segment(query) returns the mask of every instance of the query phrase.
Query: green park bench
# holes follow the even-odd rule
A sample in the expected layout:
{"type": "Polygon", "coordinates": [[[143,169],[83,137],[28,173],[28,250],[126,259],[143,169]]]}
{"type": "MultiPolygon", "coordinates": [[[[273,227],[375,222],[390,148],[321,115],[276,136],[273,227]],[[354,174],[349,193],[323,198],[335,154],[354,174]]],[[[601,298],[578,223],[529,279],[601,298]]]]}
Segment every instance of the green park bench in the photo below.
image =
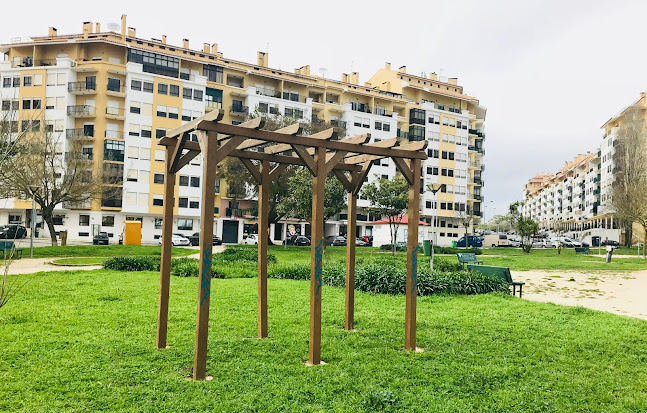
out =
{"type": "Polygon", "coordinates": [[[589,247],[575,247],[575,253],[578,254],[590,255],[591,253],[589,247]]]}
{"type": "Polygon", "coordinates": [[[11,255],[12,250],[15,251],[14,257],[15,256],[19,256],[20,259],[22,256],[22,248],[15,248],[15,245],[13,241],[0,241],[0,250],[2,250],[3,254],[3,259],[6,259],[7,253],[8,251],[10,257],[11,255]]]}
{"type": "Polygon", "coordinates": [[[525,283],[521,282],[517,282],[513,281],[510,271],[508,267],[504,267],[481,265],[468,264],[467,268],[472,271],[480,273],[486,275],[491,275],[496,276],[507,282],[509,286],[513,286],[513,295],[516,295],[516,287],[519,286],[519,296],[521,299],[522,293],[522,288],[525,283]]]}
{"type": "Polygon", "coordinates": [[[462,268],[464,268],[466,263],[470,263],[483,264],[483,261],[478,261],[475,254],[473,253],[456,253],[457,256],[459,264],[461,264],[462,268]]]}

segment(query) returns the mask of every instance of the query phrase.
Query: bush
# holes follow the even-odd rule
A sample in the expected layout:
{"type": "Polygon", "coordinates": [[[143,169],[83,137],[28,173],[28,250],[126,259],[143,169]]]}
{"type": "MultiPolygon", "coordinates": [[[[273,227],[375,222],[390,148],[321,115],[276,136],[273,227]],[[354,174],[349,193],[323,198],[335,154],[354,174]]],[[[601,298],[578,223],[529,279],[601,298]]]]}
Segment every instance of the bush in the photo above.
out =
{"type": "Polygon", "coordinates": [[[160,265],[160,256],[121,256],[107,259],[103,263],[103,269],[122,271],[159,271],[160,265]]]}
{"type": "Polygon", "coordinates": [[[199,273],[199,261],[196,259],[189,258],[183,257],[185,258],[173,259],[171,262],[171,275],[181,277],[197,277],[199,273]]]}
{"type": "Polygon", "coordinates": [[[466,248],[450,247],[434,246],[434,254],[446,254],[469,253],[473,253],[476,255],[481,255],[483,251],[479,248],[475,247],[466,248]]]}
{"type": "MultiPolygon", "coordinates": [[[[257,262],[258,252],[257,248],[253,247],[233,246],[229,246],[222,252],[214,255],[214,259],[218,256],[222,257],[223,260],[228,261],[250,261],[257,262]]],[[[268,253],[268,263],[276,263],[277,261],[275,255],[268,253]]]]}
{"type": "MultiPolygon", "coordinates": [[[[384,244],[380,246],[380,250],[392,251],[393,244],[384,244]]],[[[396,251],[406,251],[406,248],[402,247],[396,247],[396,251]]]]}
{"type": "MultiPolygon", "coordinates": [[[[508,291],[508,285],[498,277],[486,276],[477,273],[459,270],[458,265],[439,259],[435,264],[435,268],[432,273],[428,267],[420,267],[418,271],[418,295],[423,296],[437,294],[478,294],[499,291],[508,291]]],[[[384,294],[404,294],[406,287],[406,267],[399,261],[379,259],[366,262],[360,262],[356,263],[355,280],[355,288],[360,291],[384,294]]],[[[272,266],[268,272],[268,277],[283,279],[308,280],[310,276],[310,264],[288,264],[272,266]]],[[[322,280],[324,284],[337,287],[345,287],[345,265],[342,261],[323,266],[322,280]]]]}

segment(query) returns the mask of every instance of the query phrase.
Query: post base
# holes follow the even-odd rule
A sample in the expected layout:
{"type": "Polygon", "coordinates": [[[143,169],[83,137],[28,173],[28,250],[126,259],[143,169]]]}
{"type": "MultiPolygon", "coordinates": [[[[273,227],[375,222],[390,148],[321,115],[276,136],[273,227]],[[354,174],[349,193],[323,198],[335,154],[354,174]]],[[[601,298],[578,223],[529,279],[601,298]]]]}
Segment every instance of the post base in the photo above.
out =
{"type": "Polygon", "coordinates": [[[319,364],[312,364],[307,361],[304,363],[306,367],[312,367],[320,365],[326,365],[329,364],[321,360],[319,364]]]}

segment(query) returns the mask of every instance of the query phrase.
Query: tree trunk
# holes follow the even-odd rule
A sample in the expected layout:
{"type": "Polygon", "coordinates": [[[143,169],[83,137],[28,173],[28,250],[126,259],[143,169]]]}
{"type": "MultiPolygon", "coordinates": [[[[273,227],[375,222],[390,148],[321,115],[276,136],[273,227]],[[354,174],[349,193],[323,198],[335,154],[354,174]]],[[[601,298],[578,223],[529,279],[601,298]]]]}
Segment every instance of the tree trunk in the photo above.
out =
{"type": "Polygon", "coordinates": [[[57,246],[57,238],[53,222],[53,208],[49,207],[42,208],[42,215],[43,219],[47,225],[50,233],[51,245],[53,246],[57,246]]]}
{"type": "Polygon", "coordinates": [[[628,223],[630,224],[625,224],[625,238],[624,243],[626,247],[631,247],[632,245],[632,238],[633,234],[632,227],[633,227],[632,223],[628,223]]]}
{"type": "Polygon", "coordinates": [[[397,232],[394,224],[390,222],[389,224],[390,228],[392,245],[392,255],[395,256],[397,252],[396,242],[396,238],[397,232]]]}

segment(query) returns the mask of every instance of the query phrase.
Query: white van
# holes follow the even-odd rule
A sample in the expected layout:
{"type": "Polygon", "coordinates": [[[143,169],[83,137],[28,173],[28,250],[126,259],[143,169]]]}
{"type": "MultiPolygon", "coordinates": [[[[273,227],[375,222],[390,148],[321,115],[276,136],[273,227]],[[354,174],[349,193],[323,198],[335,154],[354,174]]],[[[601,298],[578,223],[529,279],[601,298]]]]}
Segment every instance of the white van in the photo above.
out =
{"type": "MultiPolygon", "coordinates": [[[[509,247],[510,245],[508,238],[508,235],[504,234],[490,234],[484,236],[483,243],[483,248],[494,247],[509,247]]],[[[514,236],[510,236],[511,238],[514,236]]]]}

